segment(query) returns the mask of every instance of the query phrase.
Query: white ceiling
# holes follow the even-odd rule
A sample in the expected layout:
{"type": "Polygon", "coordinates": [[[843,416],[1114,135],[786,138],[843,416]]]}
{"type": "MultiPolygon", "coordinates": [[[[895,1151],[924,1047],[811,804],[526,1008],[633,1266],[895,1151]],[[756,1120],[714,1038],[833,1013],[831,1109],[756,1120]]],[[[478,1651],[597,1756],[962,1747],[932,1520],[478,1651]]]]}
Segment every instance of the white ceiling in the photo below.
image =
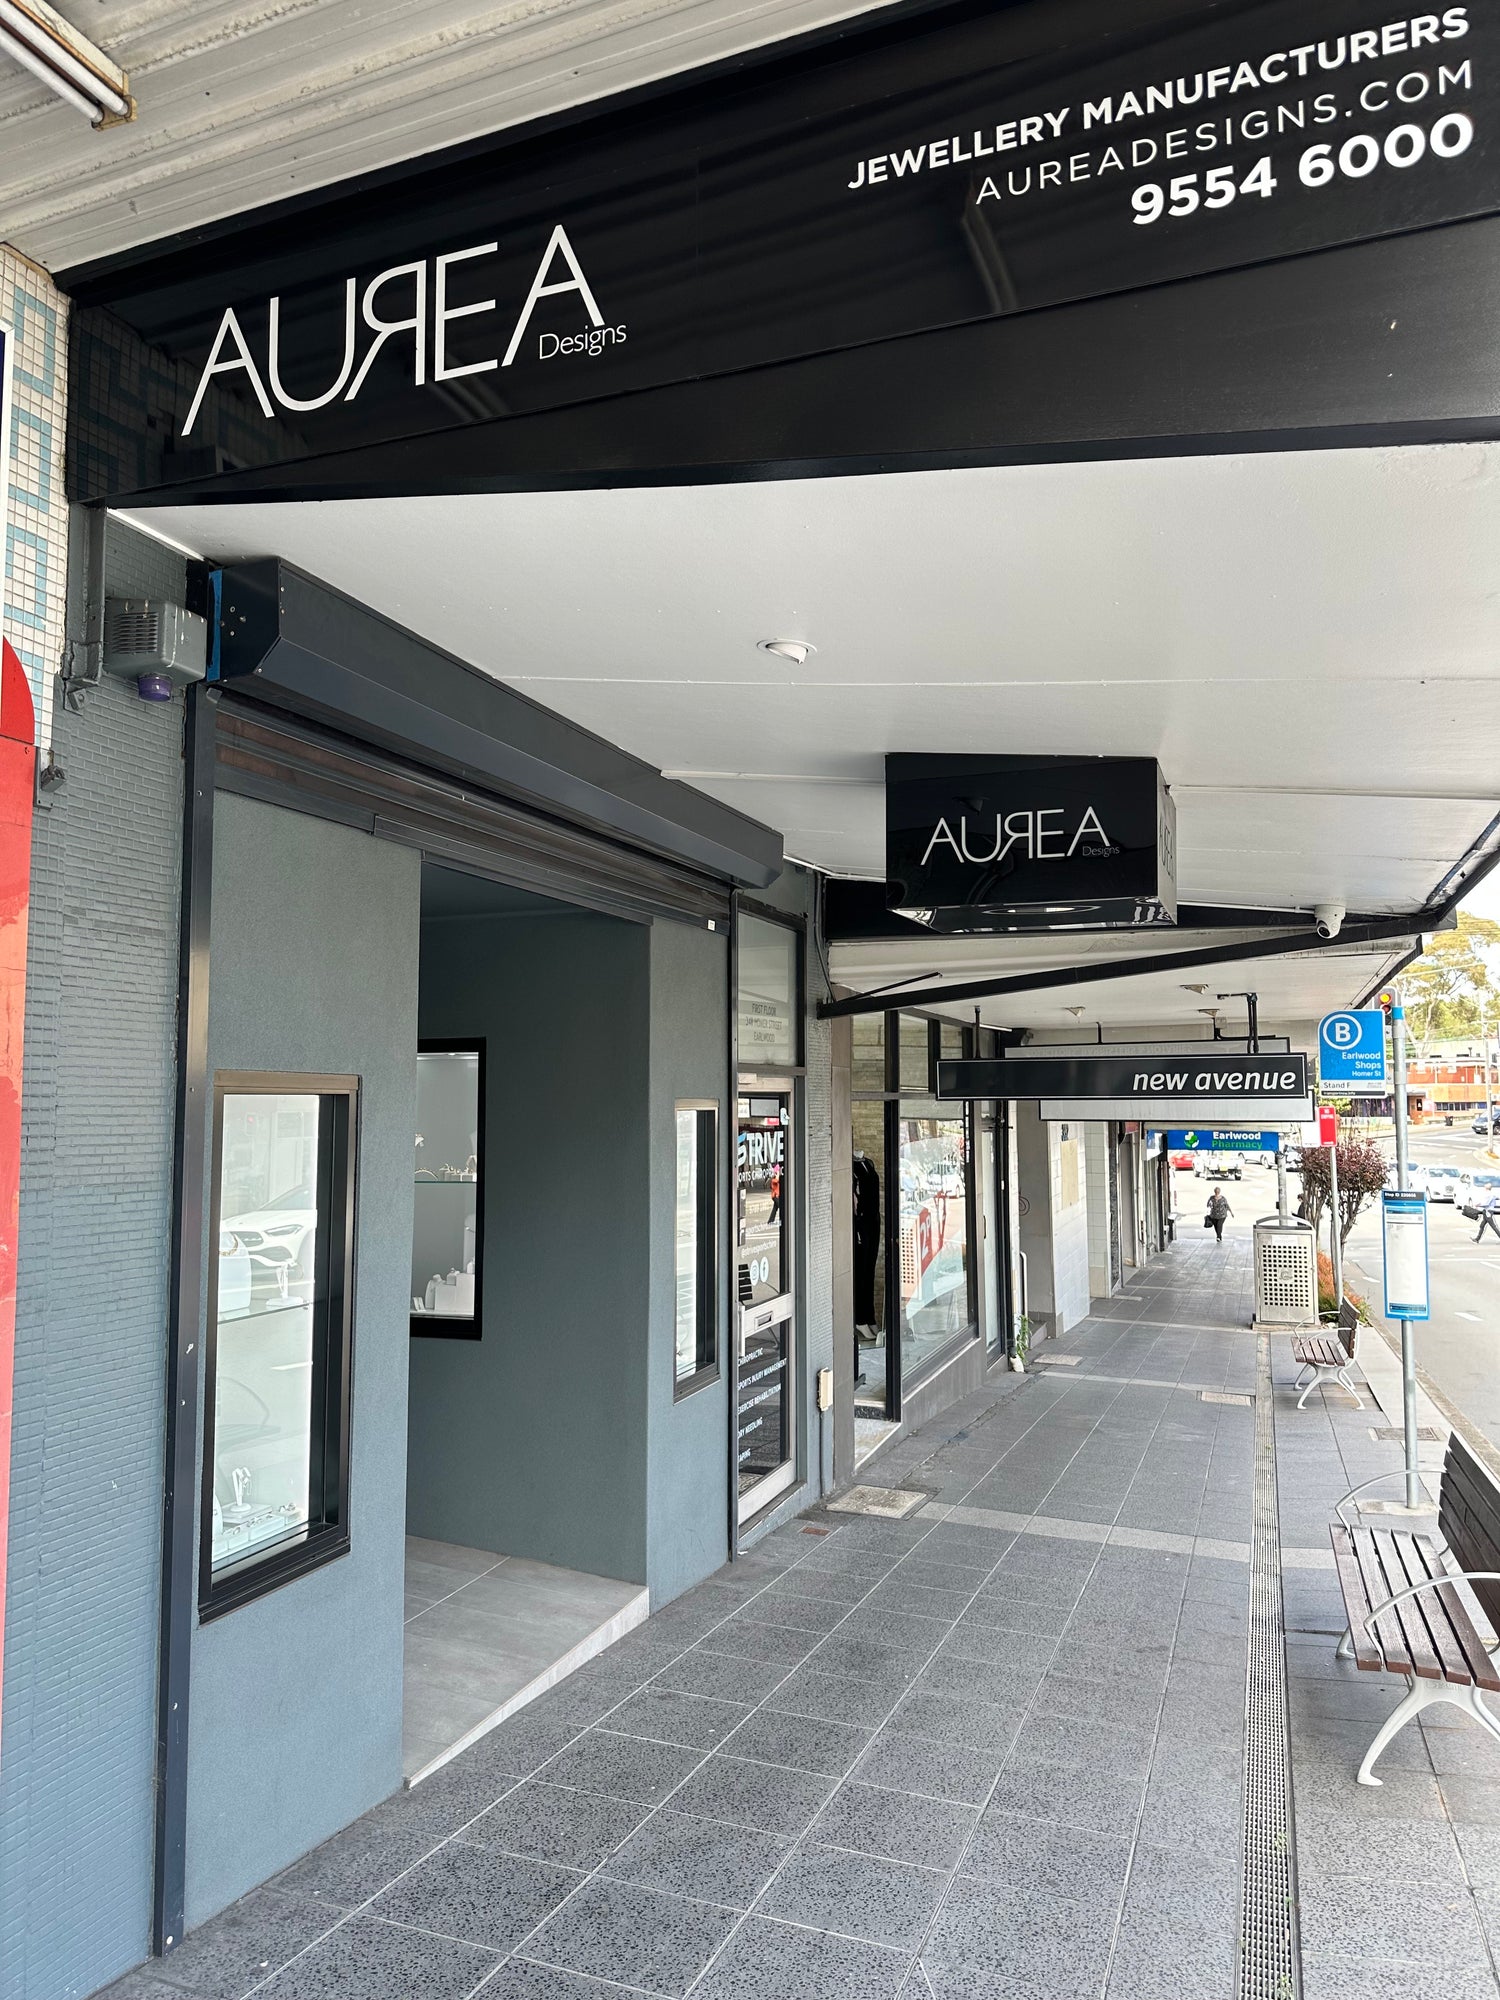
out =
{"type": "Polygon", "coordinates": [[[52,271],[647,83],[865,11],[871,0],[511,0],[499,6],[466,0],[278,0],[88,0],[63,0],[62,12],[128,71],[139,114],[135,122],[99,132],[6,57],[0,55],[0,236],[52,271]]]}
{"type": "Polygon", "coordinates": [[[780,829],[791,854],[832,872],[883,875],[882,762],[886,750],[1155,755],[1178,799],[1181,897],[1263,908],[1340,901],[1352,909],[1399,913],[1420,905],[1500,806],[1500,446],[1454,446],[1043,466],[671,488],[152,510],[154,525],[214,558],[280,554],[620,745],[780,829]],[[802,638],[818,649],[801,669],[756,649],[769,637],[802,638]]]}

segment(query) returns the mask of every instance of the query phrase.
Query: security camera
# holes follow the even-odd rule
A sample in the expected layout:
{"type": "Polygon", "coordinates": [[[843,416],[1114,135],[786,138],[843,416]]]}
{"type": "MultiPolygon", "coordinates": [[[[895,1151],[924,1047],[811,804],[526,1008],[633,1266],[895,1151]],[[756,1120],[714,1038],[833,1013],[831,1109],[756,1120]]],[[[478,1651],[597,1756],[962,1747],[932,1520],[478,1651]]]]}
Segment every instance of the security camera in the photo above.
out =
{"type": "Polygon", "coordinates": [[[1315,906],[1314,912],[1316,929],[1319,936],[1326,939],[1334,938],[1339,934],[1346,911],[1346,906],[1342,903],[1322,903],[1315,906]]]}

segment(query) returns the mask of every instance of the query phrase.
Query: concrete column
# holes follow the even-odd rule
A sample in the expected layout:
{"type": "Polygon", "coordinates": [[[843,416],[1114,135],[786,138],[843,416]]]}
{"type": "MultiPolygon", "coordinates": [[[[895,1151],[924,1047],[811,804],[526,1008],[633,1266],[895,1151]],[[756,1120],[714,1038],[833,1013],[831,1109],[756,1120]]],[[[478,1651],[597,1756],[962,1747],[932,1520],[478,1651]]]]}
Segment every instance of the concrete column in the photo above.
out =
{"type": "Polygon", "coordinates": [[[1111,1128],[1107,1123],[1095,1120],[1082,1125],[1087,1202],[1088,1279],[1091,1298],[1107,1298],[1113,1289],[1110,1252],[1110,1230],[1111,1208],[1114,1197],[1112,1163],[1110,1156],[1111,1128]]]}
{"type": "Polygon", "coordinates": [[[1016,1169],[1023,1210],[1020,1221],[1020,1247],[1027,1260],[1028,1306],[1037,1331],[1064,1332],[1088,1314],[1090,1297],[1088,1214],[1082,1125],[1043,1124],[1033,1103],[1017,1105],[1016,1169]]]}

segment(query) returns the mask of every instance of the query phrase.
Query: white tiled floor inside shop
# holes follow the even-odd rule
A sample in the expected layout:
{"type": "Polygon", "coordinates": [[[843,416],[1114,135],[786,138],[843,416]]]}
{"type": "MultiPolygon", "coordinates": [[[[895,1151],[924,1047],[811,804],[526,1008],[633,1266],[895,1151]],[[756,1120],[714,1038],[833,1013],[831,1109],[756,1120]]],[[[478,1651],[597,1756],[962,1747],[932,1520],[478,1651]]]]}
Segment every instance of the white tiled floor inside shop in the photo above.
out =
{"type": "Polygon", "coordinates": [[[646,1619],[649,1593],[641,1586],[472,1548],[408,1536],[406,1549],[403,1762],[407,1782],[416,1782],[646,1619]]]}

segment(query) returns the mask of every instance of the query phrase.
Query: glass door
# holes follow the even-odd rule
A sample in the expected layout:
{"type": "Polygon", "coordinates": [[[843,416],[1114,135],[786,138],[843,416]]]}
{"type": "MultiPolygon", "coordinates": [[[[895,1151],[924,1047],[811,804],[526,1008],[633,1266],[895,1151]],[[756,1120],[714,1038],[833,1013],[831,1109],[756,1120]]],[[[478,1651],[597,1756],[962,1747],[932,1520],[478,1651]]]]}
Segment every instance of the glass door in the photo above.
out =
{"type": "Polygon", "coordinates": [[[737,1464],[739,1519],[747,1520],[795,1483],[795,1442],[792,1424],[795,1373],[793,1287],[789,1217],[793,1095],[789,1084],[780,1088],[742,1090],[737,1103],[737,1286],[738,1345],[737,1464]]]}

